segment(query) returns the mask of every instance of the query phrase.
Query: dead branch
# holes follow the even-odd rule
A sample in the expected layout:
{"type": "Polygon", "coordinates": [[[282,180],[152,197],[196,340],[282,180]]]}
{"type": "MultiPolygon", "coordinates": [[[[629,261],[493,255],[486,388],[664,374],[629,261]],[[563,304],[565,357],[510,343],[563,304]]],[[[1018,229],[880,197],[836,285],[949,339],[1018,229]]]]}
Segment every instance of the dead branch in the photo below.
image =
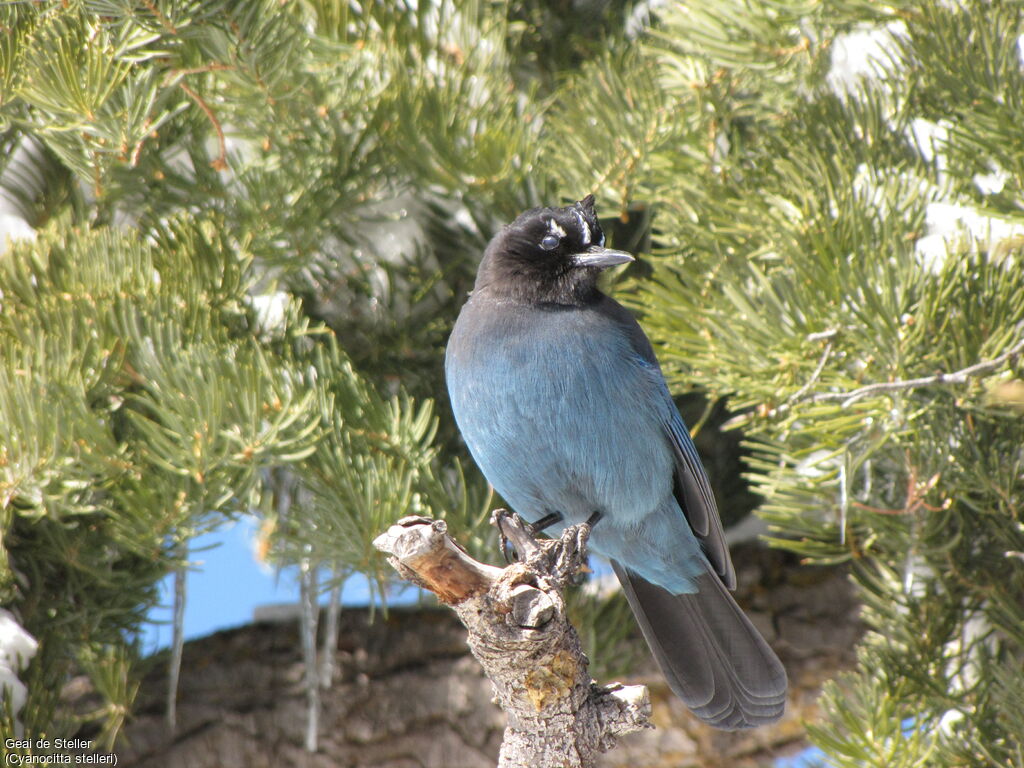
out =
{"type": "Polygon", "coordinates": [[[595,765],[597,755],[612,748],[618,736],[650,727],[650,700],[646,686],[596,685],[587,673],[588,661],[581,649],[578,636],[565,615],[563,591],[585,563],[585,546],[590,528],[586,525],[567,528],[559,540],[537,540],[519,517],[496,511],[494,522],[515,547],[521,560],[502,569],[473,560],[448,534],[444,521],[420,517],[405,517],[374,541],[402,577],[434,593],[451,606],[467,629],[469,646],[495,687],[497,699],[508,717],[498,768],[584,768],[595,765]]]}

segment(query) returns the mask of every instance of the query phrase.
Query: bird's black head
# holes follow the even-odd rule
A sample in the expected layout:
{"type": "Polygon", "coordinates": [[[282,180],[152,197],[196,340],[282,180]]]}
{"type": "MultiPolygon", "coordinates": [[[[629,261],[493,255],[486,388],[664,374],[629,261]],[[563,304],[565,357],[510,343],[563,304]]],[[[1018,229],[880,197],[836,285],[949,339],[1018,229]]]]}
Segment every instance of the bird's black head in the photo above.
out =
{"type": "Polygon", "coordinates": [[[492,295],[507,296],[533,303],[578,305],[593,300],[598,296],[597,277],[602,269],[634,260],[628,253],[604,248],[605,238],[595,213],[593,196],[589,195],[582,200],[569,206],[558,208],[549,207],[532,209],[522,214],[494,237],[486,249],[476,280],[475,292],[486,290],[492,295]]]}

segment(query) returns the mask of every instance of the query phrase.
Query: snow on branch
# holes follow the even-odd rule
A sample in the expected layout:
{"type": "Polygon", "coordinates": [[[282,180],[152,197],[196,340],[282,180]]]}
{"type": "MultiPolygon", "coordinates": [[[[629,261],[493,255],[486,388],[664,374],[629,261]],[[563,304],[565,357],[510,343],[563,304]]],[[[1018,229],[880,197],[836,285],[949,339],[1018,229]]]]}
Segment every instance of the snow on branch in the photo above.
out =
{"type": "Polygon", "coordinates": [[[404,517],[373,542],[403,578],[435,593],[444,602],[451,606],[467,629],[469,647],[494,685],[498,700],[508,717],[498,768],[585,768],[596,764],[597,755],[612,748],[618,736],[650,727],[650,696],[645,686],[597,685],[590,678],[577,633],[566,618],[563,592],[585,563],[585,545],[591,529],[586,524],[567,528],[558,540],[537,540],[525,522],[500,509],[492,521],[514,546],[521,560],[502,569],[475,561],[447,533],[446,522],[422,517],[404,517]]]}

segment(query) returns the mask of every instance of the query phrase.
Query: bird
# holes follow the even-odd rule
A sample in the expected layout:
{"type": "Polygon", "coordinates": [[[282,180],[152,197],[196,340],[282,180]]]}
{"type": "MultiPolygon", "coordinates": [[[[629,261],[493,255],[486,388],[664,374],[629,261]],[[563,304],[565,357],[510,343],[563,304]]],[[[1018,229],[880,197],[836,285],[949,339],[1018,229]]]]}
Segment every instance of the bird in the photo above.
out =
{"type": "Polygon", "coordinates": [[[668,686],[699,719],[722,730],[748,729],[777,721],[786,706],[787,675],[779,659],[730,594],[737,581],[709,480],[687,429],[674,404],[649,339],[631,313],[598,287],[602,270],[634,261],[632,254],[606,247],[592,194],[569,206],[528,209],[495,235],[484,250],[472,291],[459,313],[445,350],[445,377],[455,421],[473,459],[489,483],[524,521],[555,536],[568,526],[591,522],[589,548],[608,559],[668,686]]]}

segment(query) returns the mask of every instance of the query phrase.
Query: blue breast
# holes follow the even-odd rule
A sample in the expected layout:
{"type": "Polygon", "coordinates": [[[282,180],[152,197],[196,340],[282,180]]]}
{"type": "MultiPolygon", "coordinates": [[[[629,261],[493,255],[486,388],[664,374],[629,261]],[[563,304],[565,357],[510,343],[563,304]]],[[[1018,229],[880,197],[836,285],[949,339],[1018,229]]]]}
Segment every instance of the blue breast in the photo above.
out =
{"type": "Polygon", "coordinates": [[[591,538],[592,548],[676,593],[692,591],[692,577],[703,571],[701,550],[673,495],[674,458],[664,427],[674,409],[658,371],[632,351],[624,331],[607,317],[584,309],[552,310],[488,303],[484,312],[471,301],[464,308],[451,337],[446,358],[446,375],[455,418],[475,461],[496,490],[524,519],[535,520],[550,512],[562,512],[567,525],[583,522],[596,510],[604,513],[591,538]]]}

